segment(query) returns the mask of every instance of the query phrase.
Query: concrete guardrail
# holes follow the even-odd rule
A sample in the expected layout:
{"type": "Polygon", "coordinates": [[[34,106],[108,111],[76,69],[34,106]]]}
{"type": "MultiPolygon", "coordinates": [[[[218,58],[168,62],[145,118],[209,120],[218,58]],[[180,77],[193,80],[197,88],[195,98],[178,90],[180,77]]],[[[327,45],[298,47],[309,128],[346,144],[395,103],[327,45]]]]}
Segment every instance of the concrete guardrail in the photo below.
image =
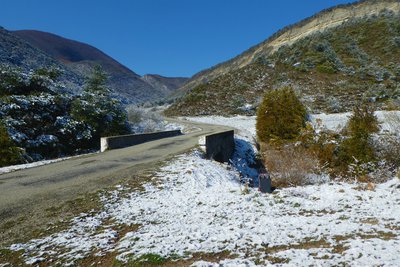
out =
{"type": "Polygon", "coordinates": [[[174,130],[172,131],[167,131],[150,133],[140,134],[136,134],[116,136],[106,137],[102,137],[100,141],[101,145],[101,152],[108,150],[122,148],[140,144],[147,142],[165,138],[177,136],[182,134],[181,130],[174,130]]]}
{"type": "Polygon", "coordinates": [[[232,158],[235,148],[234,133],[233,129],[229,131],[227,131],[214,134],[205,136],[205,148],[206,158],[213,159],[220,162],[228,162],[232,158]]]}

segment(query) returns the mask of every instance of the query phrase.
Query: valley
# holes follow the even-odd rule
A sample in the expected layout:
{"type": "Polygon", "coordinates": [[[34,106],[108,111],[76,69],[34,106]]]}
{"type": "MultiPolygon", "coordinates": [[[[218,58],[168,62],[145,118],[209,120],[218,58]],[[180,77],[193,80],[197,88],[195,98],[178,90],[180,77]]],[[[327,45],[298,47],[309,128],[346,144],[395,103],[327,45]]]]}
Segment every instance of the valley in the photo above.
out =
{"type": "Polygon", "coordinates": [[[62,2],[40,8],[54,11],[41,15],[56,25],[72,36],[96,35],[99,47],[42,30],[11,30],[0,27],[0,267],[26,266],[175,267],[346,266],[400,266],[400,2],[396,0],[365,0],[329,7],[292,25],[288,25],[235,57],[187,77],[169,77],[142,70],[150,67],[170,73],[186,73],[190,65],[175,67],[180,64],[201,65],[202,60],[216,57],[214,45],[219,56],[229,48],[218,43],[226,38],[232,48],[239,44],[241,39],[279,22],[273,10],[280,10],[279,16],[317,7],[316,3],[284,3],[287,13],[282,11],[282,3],[236,0],[227,5],[219,1],[204,1],[201,6],[179,0],[158,4],[137,0],[111,4],[76,2],[72,13],[78,15],[71,21],[71,7],[62,2]],[[116,59],[121,46],[125,48],[123,59],[131,68],[116,59]],[[228,39],[231,30],[241,30],[236,39],[228,39]],[[85,21],[77,17],[82,12],[89,17],[85,21]]]}

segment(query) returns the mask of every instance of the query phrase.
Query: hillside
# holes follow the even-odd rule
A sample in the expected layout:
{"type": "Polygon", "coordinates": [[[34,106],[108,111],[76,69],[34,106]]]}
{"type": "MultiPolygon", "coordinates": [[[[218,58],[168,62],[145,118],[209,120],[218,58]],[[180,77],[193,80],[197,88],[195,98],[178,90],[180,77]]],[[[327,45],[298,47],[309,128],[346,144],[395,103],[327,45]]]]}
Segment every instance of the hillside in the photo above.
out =
{"type": "Polygon", "coordinates": [[[166,77],[162,79],[156,84],[149,83],[139,75],[132,71],[98,49],[90,45],[61,37],[54,34],[32,30],[24,30],[11,32],[1,28],[0,33],[0,63],[13,66],[19,67],[26,71],[44,67],[56,67],[62,71],[61,81],[65,83],[67,89],[73,92],[79,91],[81,86],[87,77],[91,74],[93,66],[99,65],[109,74],[108,85],[116,95],[128,102],[137,103],[148,101],[152,102],[162,98],[179,87],[185,80],[170,79],[166,77]]]}
{"type": "Polygon", "coordinates": [[[69,92],[78,92],[80,87],[83,83],[84,79],[70,68],[61,62],[45,53],[45,52],[33,46],[12,33],[0,27],[0,64],[8,66],[19,67],[21,71],[26,73],[33,69],[43,68],[43,67],[59,69],[62,73],[60,79],[69,92]]]}
{"type": "Polygon", "coordinates": [[[379,107],[383,108],[388,99],[397,99],[399,57],[400,23],[399,19],[400,3],[396,1],[383,1],[364,1],[349,5],[332,8],[280,31],[265,41],[231,60],[199,73],[180,89],[177,98],[187,94],[166,112],[172,115],[227,114],[248,113],[256,106],[262,94],[267,90],[287,85],[293,86],[313,112],[347,111],[355,101],[365,96],[378,103],[379,107]]]}

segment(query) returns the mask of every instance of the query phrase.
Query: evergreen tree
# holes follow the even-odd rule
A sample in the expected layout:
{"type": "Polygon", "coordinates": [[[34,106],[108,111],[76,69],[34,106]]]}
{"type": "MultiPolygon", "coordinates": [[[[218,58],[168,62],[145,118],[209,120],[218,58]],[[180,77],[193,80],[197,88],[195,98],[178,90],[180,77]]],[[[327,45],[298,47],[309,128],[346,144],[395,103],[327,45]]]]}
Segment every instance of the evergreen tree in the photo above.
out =
{"type": "Polygon", "coordinates": [[[109,95],[110,93],[109,87],[108,89],[106,85],[107,79],[107,75],[98,64],[93,69],[92,75],[91,77],[87,79],[86,84],[84,91],[87,93],[91,93],[101,95],[109,95]]]}
{"type": "Polygon", "coordinates": [[[294,140],[300,133],[301,129],[305,126],[306,118],[306,110],[304,106],[297,97],[294,91],[289,86],[281,89],[267,92],[264,97],[262,102],[258,108],[256,125],[257,135],[259,140],[265,142],[272,140],[294,140]]]}
{"type": "Polygon", "coordinates": [[[379,124],[377,118],[374,114],[374,110],[371,105],[366,104],[368,103],[364,103],[354,107],[352,116],[350,118],[346,129],[348,133],[348,138],[343,141],[340,145],[339,151],[339,157],[341,162],[346,163],[350,163],[356,160],[362,163],[366,163],[375,159],[373,146],[371,144],[371,138],[372,134],[379,131],[379,124]]]}
{"type": "Polygon", "coordinates": [[[126,134],[130,132],[129,124],[127,122],[127,114],[119,100],[112,98],[109,90],[106,85],[107,76],[100,67],[95,67],[92,75],[88,80],[81,96],[74,101],[72,107],[72,115],[74,119],[87,123],[93,132],[92,138],[89,147],[99,147],[99,137],[126,134]]]}

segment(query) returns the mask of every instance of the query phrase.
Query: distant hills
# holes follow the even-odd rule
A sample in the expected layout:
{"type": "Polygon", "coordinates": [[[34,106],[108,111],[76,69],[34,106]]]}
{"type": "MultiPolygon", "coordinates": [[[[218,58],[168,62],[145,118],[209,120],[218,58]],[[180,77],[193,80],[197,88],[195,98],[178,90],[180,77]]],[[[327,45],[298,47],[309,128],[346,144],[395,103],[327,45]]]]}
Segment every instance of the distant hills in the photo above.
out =
{"type": "Polygon", "coordinates": [[[366,0],[330,8],[300,22],[282,29],[269,38],[232,59],[196,74],[175,93],[176,102],[166,113],[170,115],[231,114],[253,114],[264,92],[284,86],[292,86],[312,112],[337,112],[350,110],[355,102],[365,98],[377,104],[378,108],[388,108],[394,104],[399,104],[400,94],[400,1],[394,0],[366,0]]]}
{"type": "Polygon", "coordinates": [[[73,92],[78,92],[85,80],[90,74],[93,66],[100,65],[109,76],[108,84],[115,94],[129,103],[152,102],[163,98],[168,95],[186,82],[187,78],[170,78],[157,75],[146,75],[142,77],[118,62],[98,49],[87,44],[64,38],[54,34],[33,30],[25,30],[10,32],[1,27],[0,32],[0,63],[17,67],[27,71],[31,69],[55,67],[62,71],[61,79],[67,89],[73,92]]]}

